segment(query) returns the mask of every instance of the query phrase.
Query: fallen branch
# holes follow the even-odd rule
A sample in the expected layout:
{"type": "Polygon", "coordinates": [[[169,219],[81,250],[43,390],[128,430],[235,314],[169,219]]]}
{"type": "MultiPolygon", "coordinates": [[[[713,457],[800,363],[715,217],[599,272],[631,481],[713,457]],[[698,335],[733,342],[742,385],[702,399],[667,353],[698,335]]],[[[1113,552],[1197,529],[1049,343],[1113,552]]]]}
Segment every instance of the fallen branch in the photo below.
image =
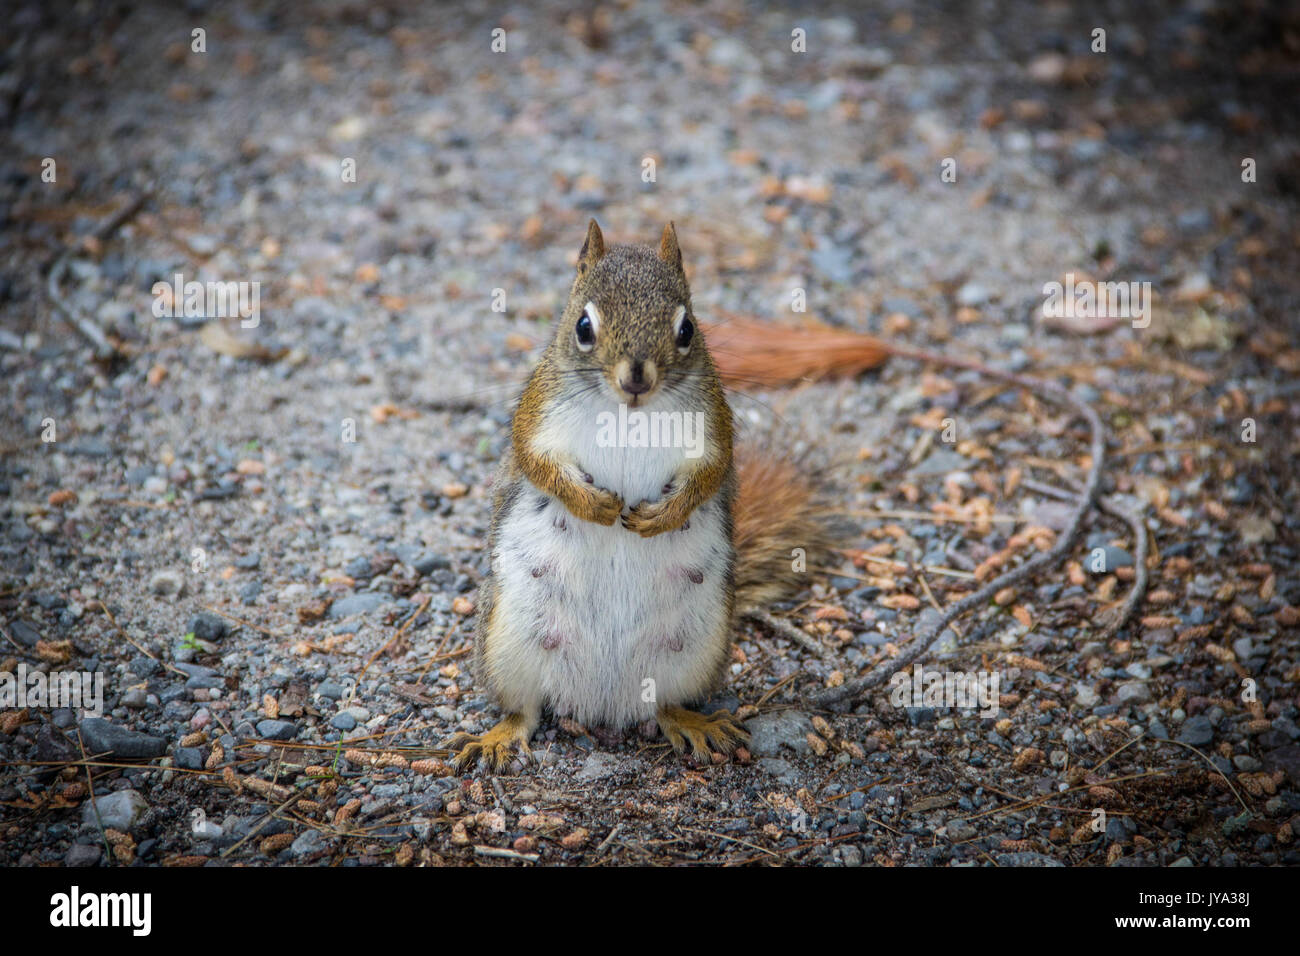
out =
{"type": "Polygon", "coordinates": [[[512,849],[485,845],[474,845],[474,852],[478,855],[495,858],[507,859],[524,862],[537,862],[540,858],[540,854],[530,854],[517,852],[512,849]]]}
{"type": "Polygon", "coordinates": [[[904,670],[927,652],[954,619],[985,604],[999,591],[1028,577],[1043,568],[1060,562],[1071,550],[1082,526],[1083,518],[1096,504],[1105,450],[1105,428],[1096,412],[1066,388],[1053,382],[1031,378],[995,369],[976,361],[954,358],[918,349],[888,345],[889,352],[897,356],[966,370],[1014,385],[1069,409],[1088,423],[1091,433],[1090,464],[1083,489],[1061,535],[1050,550],[1039,553],[948,607],[899,654],[844,684],[812,694],[811,702],[817,706],[824,706],[856,696],[883,683],[900,670],[904,670]]]}
{"type": "Polygon", "coordinates": [[[745,611],[741,616],[761,625],[775,636],[784,638],[824,658],[829,657],[829,651],[813,638],[792,624],[759,608],[752,608],[745,611]]]}
{"type": "MultiPolygon", "coordinates": [[[[1148,533],[1140,517],[1132,514],[1109,498],[1099,498],[1097,503],[1100,510],[1125,522],[1133,532],[1135,544],[1135,571],[1133,583],[1123,604],[1106,626],[1099,639],[1106,640],[1119,630],[1132,615],[1146,593],[1148,578],[1146,563],[1149,547],[1148,533]]],[[[1025,488],[1067,501],[1072,497],[1070,493],[1050,485],[1031,480],[1023,480],[1022,484],[1025,488]]]]}
{"type": "Polygon", "coordinates": [[[425,594],[420,602],[390,639],[370,656],[357,679],[358,685],[376,659],[390,647],[404,636],[410,626],[423,611],[427,608],[431,601],[432,594],[425,594]]]}
{"type": "MultiPolygon", "coordinates": [[[[110,359],[122,353],[121,347],[110,342],[103,331],[91,316],[85,314],[77,307],[63,298],[59,287],[72,255],[72,249],[67,249],[56,261],[50,271],[47,282],[47,291],[53,306],[69,323],[72,327],[93,349],[95,358],[101,360],[110,359]]],[[[99,243],[105,242],[122,226],[137,214],[151,196],[151,192],[146,191],[139,194],[97,228],[92,236],[99,243]]]]}

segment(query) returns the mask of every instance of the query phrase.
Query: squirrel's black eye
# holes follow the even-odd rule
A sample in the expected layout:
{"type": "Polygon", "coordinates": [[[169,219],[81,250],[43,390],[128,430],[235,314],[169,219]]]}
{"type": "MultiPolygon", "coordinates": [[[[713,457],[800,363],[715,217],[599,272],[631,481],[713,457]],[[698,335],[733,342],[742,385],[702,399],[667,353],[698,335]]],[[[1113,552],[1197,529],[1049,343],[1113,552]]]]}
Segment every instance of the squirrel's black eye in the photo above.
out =
{"type": "Polygon", "coordinates": [[[584,312],[575,326],[575,338],[581,350],[588,350],[594,346],[595,340],[595,328],[588,314],[584,312]]]}
{"type": "Polygon", "coordinates": [[[694,332],[694,328],[693,324],[689,318],[683,318],[677,332],[676,341],[676,345],[678,349],[685,349],[690,345],[694,332]]]}
{"type": "Polygon", "coordinates": [[[585,352],[591,351],[594,346],[599,331],[601,320],[600,314],[594,303],[587,302],[575,326],[575,339],[580,351],[585,352]]]}

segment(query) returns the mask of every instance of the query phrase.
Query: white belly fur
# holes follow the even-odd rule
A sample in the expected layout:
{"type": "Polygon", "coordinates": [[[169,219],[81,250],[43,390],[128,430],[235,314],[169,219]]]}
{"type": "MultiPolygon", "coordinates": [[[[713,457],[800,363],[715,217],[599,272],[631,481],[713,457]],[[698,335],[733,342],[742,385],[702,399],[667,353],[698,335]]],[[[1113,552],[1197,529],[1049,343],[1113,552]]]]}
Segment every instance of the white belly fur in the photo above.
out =
{"type": "MultiPolygon", "coordinates": [[[[658,706],[684,703],[706,692],[717,670],[718,632],[728,628],[725,576],[732,555],[720,503],[715,498],[695,509],[685,529],[644,538],[616,524],[606,527],[576,518],[557,499],[549,498],[523,478],[523,489],[499,528],[492,562],[498,592],[487,661],[508,711],[545,706],[582,722],[618,727],[653,717],[658,706]]],[[[568,449],[597,485],[620,494],[629,508],[643,500],[655,500],[686,458],[682,448],[600,447],[596,442],[595,412],[587,402],[582,417],[549,422],[539,439],[568,449]]]]}

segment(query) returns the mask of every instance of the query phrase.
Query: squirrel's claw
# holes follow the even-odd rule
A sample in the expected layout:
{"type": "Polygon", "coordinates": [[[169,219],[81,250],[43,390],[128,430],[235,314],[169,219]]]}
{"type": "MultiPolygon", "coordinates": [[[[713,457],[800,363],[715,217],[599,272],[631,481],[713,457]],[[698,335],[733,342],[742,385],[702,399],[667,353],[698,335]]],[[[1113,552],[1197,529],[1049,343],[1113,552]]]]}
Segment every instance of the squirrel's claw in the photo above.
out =
{"type": "Polygon", "coordinates": [[[522,715],[510,713],[488,732],[481,735],[474,735],[464,732],[456,733],[444,746],[459,750],[449,763],[457,774],[465,773],[482,762],[489,773],[504,773],[516,751],[526,759],[531,759],[532,754],[528,746],[528,738],[531,734],[522,715]]]}
{"type": "Polygon", "coordinates": [[[712,751],[710,744],[726,756],[750,739],[750,734],[730,712],[722,710],[707,715],[674,706],[661,707],[657,714],[657,721],[662,732],[678,753],[684,752],[689,742],[693,758],[705,763],[712,763],[712,751]]]}
{"type": "Polygon", "coordinates": [[[620,496],[606,489],[594,487],[582,487],[576,506],[570,509],[581,519],[607,526],[613,525],[625,507],[625,502],[620,496]]]}
{"type": "Polygon", "coordinates": [[[613,524],[625,507],[625,501],[618,495],[603,489],[598,489],[600,496],[596,502],[594,520],[603,525],[609,526],[613,524]]]}
{"type": "Polygon", "coordinates": [[[662,499],[658,501],[643,501],[631,509],[622,519],[623,527],[644,537],[650,537],[676,529],[682,525],[685,519],[680,519],[672,505],[670,499],[662,499]]]}

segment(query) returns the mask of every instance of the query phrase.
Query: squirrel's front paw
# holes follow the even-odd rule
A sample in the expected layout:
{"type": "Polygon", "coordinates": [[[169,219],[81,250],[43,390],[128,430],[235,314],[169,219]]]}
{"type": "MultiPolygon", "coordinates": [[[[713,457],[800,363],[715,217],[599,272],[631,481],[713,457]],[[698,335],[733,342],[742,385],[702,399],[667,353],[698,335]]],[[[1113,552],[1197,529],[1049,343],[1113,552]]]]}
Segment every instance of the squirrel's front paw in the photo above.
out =
{"type": "Polygon", "coordinates": [[[580,490],[572,510],[576,516],[584,520],[607,526],[612,525],[625,507],[625,502],[620,496],[609,490],[593,486],[580,486],[580,490]]]}
{"type": "Polygon", "coordinates": [[[623,527],[644,537],[649,537],[675,530],[684,524],[685,519],[673,505],[672,499],[662,499],[658,501],[643,501],[630,510],[622,519],[623,527]]]}

